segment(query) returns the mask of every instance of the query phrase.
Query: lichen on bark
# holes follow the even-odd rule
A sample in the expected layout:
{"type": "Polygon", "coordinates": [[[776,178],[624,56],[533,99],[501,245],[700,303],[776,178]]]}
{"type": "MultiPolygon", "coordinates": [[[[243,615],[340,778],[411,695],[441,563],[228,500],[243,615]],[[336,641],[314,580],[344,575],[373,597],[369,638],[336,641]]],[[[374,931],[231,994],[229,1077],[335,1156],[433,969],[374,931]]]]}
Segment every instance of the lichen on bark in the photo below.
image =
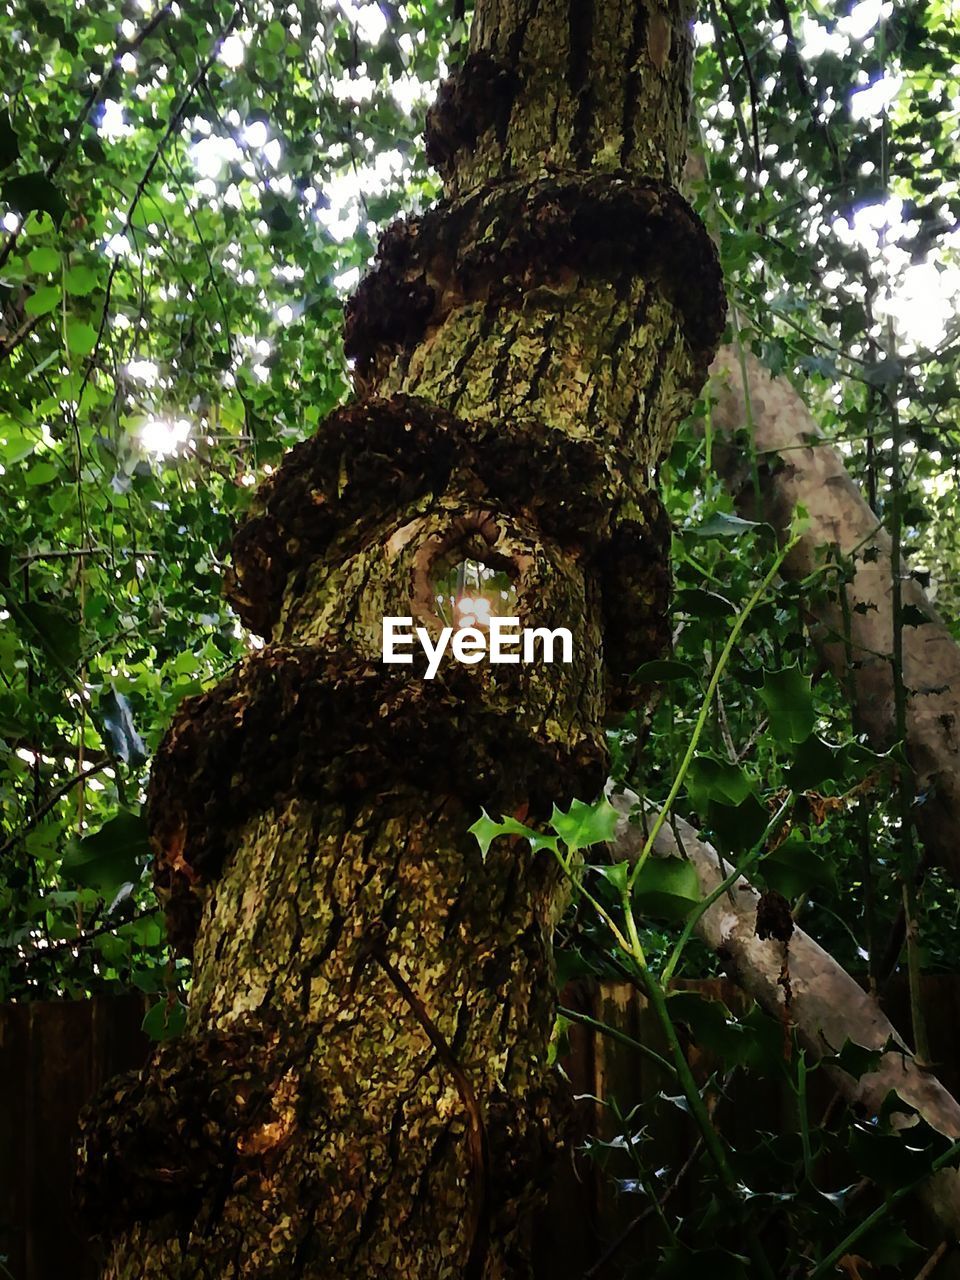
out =
{"type": "Polygon", "coordinates": [[[672,187],[682,167],[691,43],[685,5],[648,0],[571,4],[547,0],[478,0],[470,56],[432,115],[430,149],[446,180],[437,210],[386,231],[375,268],[347,312],[347,344],[356,361],[356,396],[290,455],[236,535],[230,594],[244,620],[268,642],[216,688],[182,705],[153,762],[149,807],[157,880],[176,942],[195,955],[187,1034],[159,1051],[140,1077],[114,1083],[84,1121],[82,1197],[109,1247],[104,1280],[359,1277],[518,1280],[529,1275],[529,1210],[544,1187],[564,1125],[547,1059],[554,1004],[551,934],[562,895],[558,870],[519,841],[500,841],[485,862],[467,830],[481,808],[542,823],[553,804],[597,795],[605,776],[605,723],[638,696],[632,673],[667,641],[669,525],[653,490],[657,463],[696,394],[723,324],[723,300],[715,254],[696,216],[672,187]],[[433,575],[460,555],[483,559],[509,574],[525,624],[570,627],[577,657],[571,665],[447,669],[425,682],[420,667],[386,668],[379,662],[382,615],[412,616],[434,629],[433,575]]]}

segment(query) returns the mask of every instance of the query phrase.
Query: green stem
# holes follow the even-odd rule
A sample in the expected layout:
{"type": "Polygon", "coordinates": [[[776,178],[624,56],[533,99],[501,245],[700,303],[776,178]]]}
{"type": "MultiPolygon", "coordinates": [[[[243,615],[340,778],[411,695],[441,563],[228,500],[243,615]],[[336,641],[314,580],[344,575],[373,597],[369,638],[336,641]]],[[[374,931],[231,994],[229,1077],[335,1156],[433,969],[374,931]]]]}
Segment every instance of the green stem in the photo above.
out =
{"type": "Polygon", "coordinates": [[[960,1141],[957,1141],[934,1161],[929,1172],[908,1185],[898,1188],[879,1206],[844,1238],[809,1274],[808,1280],[822,1280],[833,1273],[837,1263],[847,1254],[855,1243],[874,1226],[900,1201],[909,1195],[931,1176],[952,1161],[960,1152],[960,1141]]]}
{"type": "Polygon", "coordinates": [[[698,922],[709,908],[725,893],[761,858],[770,839],[778,832],[795,800],[795,795],[791,792],[780,805],[758,842],[733,870],[696,906],[687,918],[680,936],[662,973],[661,980],[665,986],[670,981],[681,958],[682,953],[698,922]]]}
{"type": "MultiPolygon", "coordinates": [[[[730,1200],[738,1206],[737,1179],[728,1162],[722,1141],[713,1125],[679,1039],[668,1009],[664,991],[654,974],[643,965],[641,970],[651,1005],[662,1029],[676,1066],[677,1074],[692,1115],[702,1135],[706,1149],[716,1167],[730,1200]]],[[[747,1242],[754,1263],[764,1280],[775,1280],[772,1268],[758,1240],[751,1236],[747,1242]]]]}
{"type": "Polygon", "coordinates": [[[559,1015],[569,1020],[586,1026],[623,1045],[636,1051],[675,1078],[676,1070],[670,1062],[648,1046],[614,1027],[588,1015],[561,1005],[558,1009],[559,1015]]]}
{"type": "Polygon", "coordinates": [[[714,697],[722,676],[743,628],[753,610],[765,594],[784,560],[799,540],[799,535],[795,535],[779,551],[770,569],[737,617],[726,643],[715,666],[700,708],[691,738],[666,800],[653,825],[628,880],[628,889],[632,889],[641,869],[650,855],[655,841],[682,787],[707,722],[714,697]]]}

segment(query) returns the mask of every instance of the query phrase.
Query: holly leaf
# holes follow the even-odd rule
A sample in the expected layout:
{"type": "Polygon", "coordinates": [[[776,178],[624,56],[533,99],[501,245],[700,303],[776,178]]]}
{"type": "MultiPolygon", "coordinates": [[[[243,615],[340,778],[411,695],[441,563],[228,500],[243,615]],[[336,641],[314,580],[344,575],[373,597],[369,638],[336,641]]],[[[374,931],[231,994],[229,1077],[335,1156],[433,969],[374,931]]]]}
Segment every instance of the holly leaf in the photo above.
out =
{"type": "Polygon", "coordinates": [[[695,868],[683,858],[663,858],[649,857],[637,874],[632,895],[634,904],[639,912],[645,916],[675,922],[683,920],[700,900],[699,880],[695,868]]]}
{"type": "Polygon", "coordinates": [[[801,673],[799,664],[777,671],[764,673],[764,682],[759,694],[767,709],[770,729],[775,738],[782,743],[798,743],[808,738],[814,729],[816,716],[809,678],[801,673]]]}
{"type": "Polygon", "coordinates": [[[569,850],[575,852],[599,843],[612,841],[618,819],[617,811],[604,796],[591,805],[578,800],[573,801],[568,811],[564,813],[554,804],[550,824],[569,850]]]}
{"type": "Polygon", "coordinates": [[[556,839],[542,834],[511,817],[507,817],[498,821],[490,817],[485,810],[481,810],[481,817],[468,829],[468,833],[474,835],[480,847],[481,857],[485,861],[493,840],[504,835],[522,836],[530,842],[532,853],[544,848],[555,852],[557,848],[556,839]]]}
{"type": "Polygon", "coordinates": [[[836,871],[832,862],[823,856],[798,833],[794,832],[776,849],[763,859],[762,872],[766,884],[790,899],[816,888],[837,891],[836,871]]]}

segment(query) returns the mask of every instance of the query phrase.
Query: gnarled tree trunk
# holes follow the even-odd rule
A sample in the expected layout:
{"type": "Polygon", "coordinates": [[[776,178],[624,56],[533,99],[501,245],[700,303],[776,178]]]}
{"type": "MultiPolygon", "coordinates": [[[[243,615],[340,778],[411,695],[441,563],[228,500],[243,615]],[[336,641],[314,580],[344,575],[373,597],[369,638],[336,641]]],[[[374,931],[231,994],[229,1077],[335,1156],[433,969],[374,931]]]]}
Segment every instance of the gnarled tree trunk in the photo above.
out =
{"type": "Polygon", "coordinates": [[[562,889],[550,863],[506,845],[483,863],[468,829],[481,808],[544,819],[552,803],[597,794],[605,776],[604,717],[622,703],[626,676],[665,641],[668,527],[649,484],[654,466],[701,385],[723,321],[722,287],[710,239],[674,187],[683,163],[691,43],[684,3],[480,0],[468,58],[432,109],[427,146],[448,193],[437,209],[385,232],[376,265],[347,310],[347,344],[356,366],[357,397],[289,455],[235,540],[232,596],[243,618],[269,641],[225,682],[182,706],[155,760],[149,801],[158,877],[174,935],[195,954],[187,1034],[159,1051],[140,1077],[116,1083],[85,1125],[83,1198],[111,1244],[105,1277],[366,1277],[494,1280],[529,1275],[526,1222],[560,1133],[546,1061],[554,1014],[550,934],[562,889]],[[467,556],[510,576],[522,625],[571,628],[573,664],[446,667],[430,682],[418,666],[381,665],[381,618],[399,614],[435,630],[437,583],[467,556]]]}

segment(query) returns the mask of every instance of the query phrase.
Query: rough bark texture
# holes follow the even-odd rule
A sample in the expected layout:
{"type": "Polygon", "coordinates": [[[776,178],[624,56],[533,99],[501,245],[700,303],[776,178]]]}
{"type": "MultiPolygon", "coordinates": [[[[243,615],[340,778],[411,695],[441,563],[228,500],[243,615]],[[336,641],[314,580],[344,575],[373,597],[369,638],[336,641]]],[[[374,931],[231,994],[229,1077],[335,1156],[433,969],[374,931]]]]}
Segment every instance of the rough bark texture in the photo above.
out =
{"type": "MultiPolygon", "coordinates": [[[[892,1044],[900,1047],[884,1052],[873,1070],[858,1079],[834,1069],[833,1077],[847,1101],[870,1116],[878,1114],[892,1089],[935,1129],[952,1139],[960,1138],[960,1105],[931,1071],[918,1064],[877,1003],[826,951],[801,929],[793,925],[788,944],[760,936],[758,911],[762,896],[742,877],[701,915],[696,932],[721,958],[728,974],[772,1016],[786,1020],[816,1057],[838,1053],[847,1041],[878,1051],[892,1044]]],[[[654,843],[654,857],[685,857],[697,871],[702,898],[709,896],[733,869],[687,822],[677,819],[662,828],[654,843]]],[[[951,1167],[935,1174],[921,1191],[924,1203],[952,1240],[960,1236],[960,1173],[951,1167]]],[[[616,834],[616,859],[636,859],[645,841],[643,826],[629,820],[641,811],[639,797],[626,790],[611,797],[621,815],[616,834]]]]}
{"type": "MultiPolygon", "coordinates": [[[[894,631],[890,540],[849,475],[839,454],[826,444],[804,401],[787,380],[773,377],[749,352],[744,361],[763,499],[762,517],[784,532],[798,503],[810,513],[810,526],[784,567],[786,573],[803,578],[835,548],[852,563],[852,578],[844,587],[850,619],[850,653],[845,646],[843,612],[836,593],[812,594],[807,603],[818,648],[837,677],[844,683],[852,671],[858,721],[875,746],[883,750],[897,740],[892,660],[894,631]]],[[[931,860],[960,880],[960,738],[960,649],[917,582],[904,568],[901,599],[911,621],[903,629],[903,675],[906,695],[907,749],[916,780],[915,824],[931,860]],[[916,625],[917,611],[926,621],[916,625]]],[[[736,350],[723,347],[712,366],[712,390],[717,398],[711,418],[715,431],[729,438],[748,425],[744,380],[736,350]]],[[[753,480],[742,450],[720,451],[719,467],[745,510],[752,510],[753,480]]]]}
{"type": "Polygon", "coordinates": [[[196,959],[186,1037],[158,1050],[146,1071],[111,1088],[84,1125],[82,1194],[90,1216],[112,1243],[104,1275],[112,1280],[256,1277],[513,1278],[529,1275],[526,1222],[562,1133],[546,1063],[553,1018],[551,930],[561,897],[556,871],[517,842],[483,863],[467,829],[481,808],[542,820],[552,804],[597,794],[605,774],[604,720],[621,706],[633,670],[666,640],[668,526],[650,483],[656,463],[700,387],[723,324],[722,288],[713,249],[697,218],[671,186],[682,165],[690,55],[689,14],[679,0],[625,0],[618,4],[481,0],[468,58],[431,117],[429,143],[448,192],[436,210],[386,230],[375,267],[348,308],[346,334],[359,394],[286,459],[236,538],[230,593],[242,617],[269,642],[217,688],[182,706],[155,759],[149,799],[157,878],[175,940],[196,959]],[[407,615],[436,630],[435,578],[469,555],[510,576],[522,625],[572,628],[574,664],[450,668],[424,683],[421,668],[380,664],[382,615],[407,615]]]}

